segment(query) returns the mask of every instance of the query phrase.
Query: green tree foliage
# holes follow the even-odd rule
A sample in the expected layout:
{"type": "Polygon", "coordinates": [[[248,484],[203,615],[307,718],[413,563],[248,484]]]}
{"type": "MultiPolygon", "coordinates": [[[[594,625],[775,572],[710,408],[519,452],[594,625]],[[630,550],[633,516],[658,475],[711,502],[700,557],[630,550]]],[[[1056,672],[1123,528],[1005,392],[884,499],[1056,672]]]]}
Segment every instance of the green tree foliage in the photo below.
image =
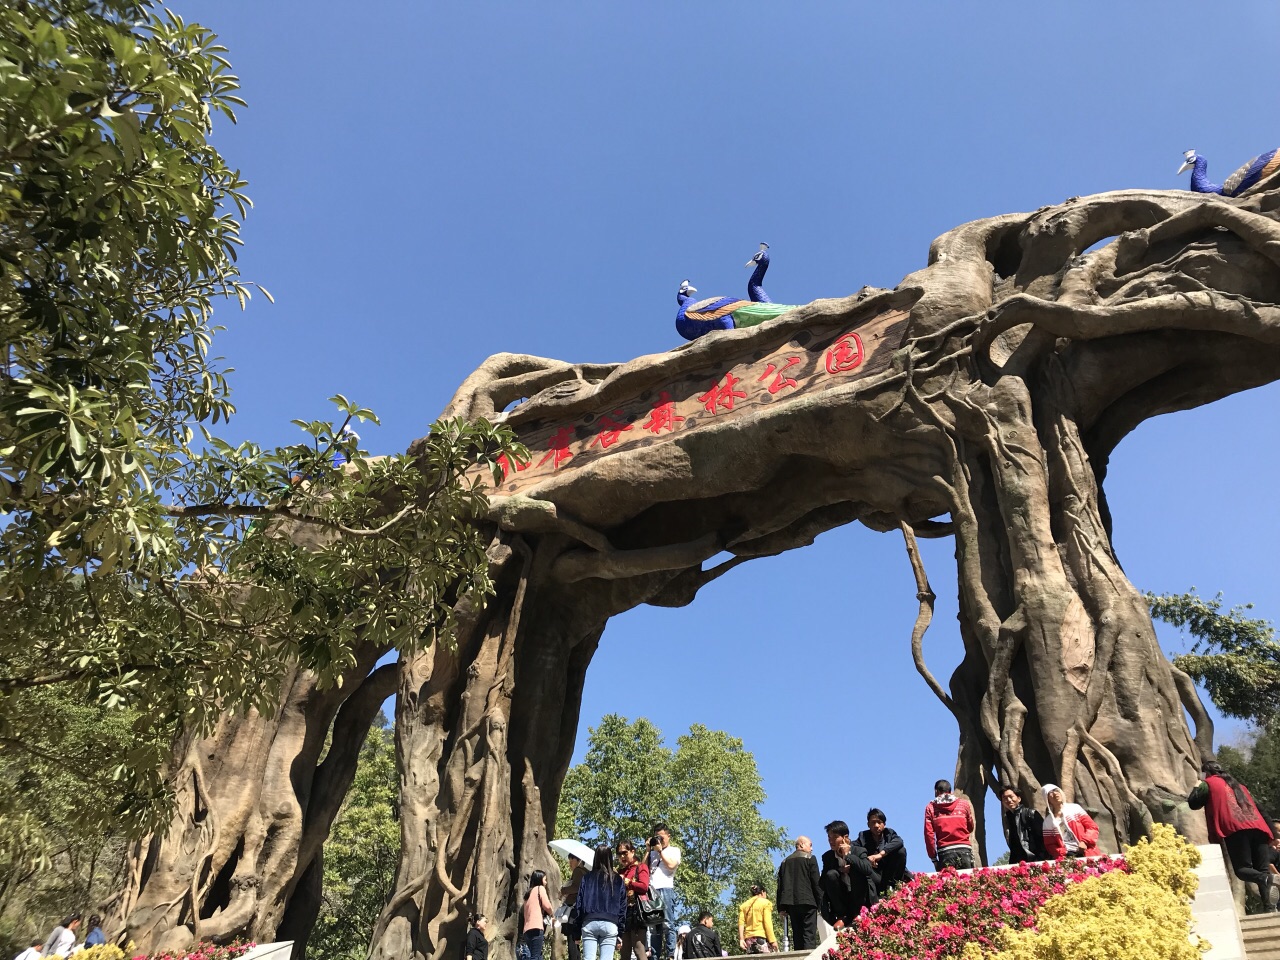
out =
{"type": "Polygon", "coordinates": [[[20,714],[24,736],[0,751],[0,792],[12,802],[17,812],[0,820],[0,949],[14,954],[35,936],[45,936],[57,920],[73,909],[96,913],[119,889],[127,838],[114,817],[122,802],[119,785],[110,778],[115,759],[135,748],[131,712],[69,701],[50,690],[30,690],[17,694],[12,708],[20,714]]]}
{"type": "MultiPolygon", "coordinates": [[[[22,694],[46,688],[65,701],[133,711],[136,738],[114,757],[123,821],[140,830],[161,813],[159,772],[173,731],[199,734],[229,707],[273,708],[284,668],[297,662],[331,680],[354,661],[352,648],[361,641],[411,648],[425,635],[448,638],[449,611],[460,598],[481,602],[489,591],[484,535],[471,520],[488,509],[481,482],[501,455],[524,456],[507,430],[482,422],[440,421],[414,455],[366,458],[341,427],[375,415],[338,395],[336,422],[298,419],[305,441],[279,450],[225,441],[209,432],[234,414],[226,370],[212,352],[214,303],[229,296],[243,304],[256,288],[240,279],[235,260],[241,220],[249,207],[244,180],[209,142],[215,117],[234,121],[238,83],[214,34],[148,0],[12,0],[0,5],[0,546],[0,735],[11,741],[31,736],[22,694]],[[346,469],[334,466],[335,451],[353,461],[346,469]]],[[[3,795],[0,816],[20,815],[3,795]]]]}
{"type": "Polygon", "coordinates": [[[360,754],[354,780],[324,848],[323,907],[308,945],[308,955],[319,960],[363,960],[367,956],[370,933],[391,891],[400,848],[400,832],[398,818],[398,780],[393,733],[382,716],[369,734],[360,754]]]}
{"type": "Polygon", "coordinates": [[[673,796],[670,780],[664,775],[672,761],[671,751],[665,747],[661,731],[643,716],[632,723],[618,714],[607,714],[589,733],[589,748],[583,763],[571,767],[564,782],[557,817],[557,828],[562,836],[577,837],[593,846],[628,839],[642,846],[655,822],[669,818],[673,796]]]}
{"type": "Polygon", "coordinates": [[[725,945],[737,944],[737,905],[747,898],[752,882],[774,891],[776,872],[771,855],[786,848],[786,831],[760,815],[760,807],[766,797],[754,758],[739,738],[696,724],[678,738],[674,752],[665,746],[661,732],[645,717],[632,721],[612,713],[591,729],[588,750],[583,762],[571,768],[566,777],[557,818],[558,835],[580,838],[591,845],[631,838],[642,851],[653,825],[661,820],[671,827],[674,844],[682,849],[682,863],[676,878],[681,917],[692,923],[700,909],[712,910],[725,945]]]}
{"type": "Polygon", "coordinates": [[[1174,664],[1204,686],[1214,703],[1226,715],[1267,725],[1280,713],[1280,648],[1270,621],[1247,616],[1252,604],[1240,605],[1223,612],[1221,594],[1211,599],[1200,597],[1194,589],[1184,594],[1145,594],[1153,617],[1185,630],[1193,640],[1190,652],[1173,657],[1174,664]]]}
{"type": "Polygon", "coordinates": [[[699,906],[718,903],[727,892],[735,905],[748,897],[751,883],[758,883],[775,893],[776,873],[771,854],[786,850],[786,831],[759,814],[766,796],[753,755],[744,749],[743,740],[695,723],[687,734],[680,736],[668,771],[674,795],[673,809],[680,812],[671,818],[682,845],[682,895],[687,903],[699,906]]]}
{"type": "Polygon", "coordinates": [[[1255,727],[1239,746],[1223,745],[1217,751],[1218,760],[1233,775],[1248,786],[1258,805],[1270,816],[1280,816],[1280,731],[1276,722],[1280,715],[1280,650],[1271,621],[1247,615],[1253,604],[1238,605],[1223,612],[1221,594],[1209,600],[1192,591],[1176,595],[1147,595],[1153,617],[1183,629],[1193,640],[1190,652],[1173,657],[1173,662],[1205,687],[1214,703],[1224,714],[1251,722],[1255,727]]]}

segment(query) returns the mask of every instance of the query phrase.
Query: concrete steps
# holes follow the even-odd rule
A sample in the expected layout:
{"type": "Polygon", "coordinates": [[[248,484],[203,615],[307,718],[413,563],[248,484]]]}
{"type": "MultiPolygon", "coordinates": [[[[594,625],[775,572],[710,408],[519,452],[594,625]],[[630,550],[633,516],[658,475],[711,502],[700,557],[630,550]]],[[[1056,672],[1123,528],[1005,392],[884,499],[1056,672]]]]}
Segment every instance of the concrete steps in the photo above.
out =
{"type": "Polygon", "coordinates": [[[1247,960],[1280,960],[1280,913],[1267,913],[1243,917],[1240,923],[1247,960]]]}
{"type": "Polygon", "coordinates": [[[1198,890],[1191,906],[1194,932],[1212,944],[1212,949],[1203,956],[1203,960],[1245,960],[1243,941],[1237,916],[1235,899],[1221,849],[1218,845],[1202,845],[1198,847],[1202,857],[1201,865],[1194,870],[1199,880],[1198,890]]]}

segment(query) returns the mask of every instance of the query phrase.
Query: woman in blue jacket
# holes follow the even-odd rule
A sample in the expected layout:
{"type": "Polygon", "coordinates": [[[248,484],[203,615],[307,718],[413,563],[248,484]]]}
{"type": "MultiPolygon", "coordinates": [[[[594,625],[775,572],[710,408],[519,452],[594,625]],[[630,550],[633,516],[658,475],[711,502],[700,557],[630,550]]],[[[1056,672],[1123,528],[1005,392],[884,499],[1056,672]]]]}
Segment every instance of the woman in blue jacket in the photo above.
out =
{"type": "Polygon", "coordinates": [[[583,960],[613,960],[613,956],[626,915],[627,891],[625,882],[614,870],[611,846],[601,845],[595,848],[592,870],[582,879],[575,906],[581,925],[582,952],[583,960]]]}

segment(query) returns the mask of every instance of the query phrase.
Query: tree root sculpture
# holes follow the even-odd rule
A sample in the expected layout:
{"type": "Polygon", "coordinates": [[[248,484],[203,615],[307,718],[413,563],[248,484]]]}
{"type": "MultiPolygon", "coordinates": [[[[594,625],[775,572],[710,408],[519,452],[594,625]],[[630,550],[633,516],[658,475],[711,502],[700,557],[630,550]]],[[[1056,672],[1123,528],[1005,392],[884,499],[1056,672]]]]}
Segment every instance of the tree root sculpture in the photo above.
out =
{"type": "MultiPolygon", "coordinates": [[[[962,225],[934,241],[927,264],[896,288],[812,303],[756,328],[727,332],[624,364],[576,364],[508,354],[493,356],[463,383],[446,414],[505,419],[533,454],[492,491],[490,559],[499,595],[483,610],[459,610],[456,646],[429,645],[401,665],[397,717],[403,851],[394,894],[373,936],[374,960],[439,957],[458,952],[472,908],[491,917],[490,936],[516,937],[517,878],[554,866],[545,843],[573,746],[586,670],[608,618],[637,604],[680,605],[741,562],[803,546],[825,530],[854,521],[904,535],[921,606],[911,640],[917,667],[960,728],[955,782],[976,797],[999,781],[1031,791],[1052,779],[1095,813],[1108,851],[1145,833],[1153,820],[1174,822],[1194,837],[1202,830],[1180,804],[1212,744],[1212,729],[1191,685],[1163,658],[1144,602],[1114,553],[1103,485],[1111,451],[1143,419],[1199,405],[1280,378],[1280,193],[1275,179],[1234,200],[1182,192],[1121,191],[962,225]],[[916,535],[955,538],[964,658],[945,688],[925,666],[922,646],[933,598],[915,547],[916,535]],[[1198,724],[1194,739],[1184,720],[1184,703],[1198,724]],[[733,559],[706,566],[722,550],[733,559]]],[[[201,931],[224,935],[236,900],[210,912],[206,885],[218,886],[227,858],[210,850],[262,848],[235,791],[233,799],[188,798],[154,861],[182,860],[175,882],[141,898],[179,925],[203,895],[201,931]],[[216,817],[217,841],[197,829],[204,816],[216,817]]],[[[260,906],[288,870],[258,856],[260,906]]],[[[282,911],[261,905],[246,929],[263,930],[282,911]]],[[[242,777],[283,778],[287,768],[273,762],[242,777]]],[[[205,757],[209,762],[235,742],[231,734],[205,757]]]]}
{"type": "Polygon", "coordinates": [[[141,950],[181,950],[198,938],[226,942],[239,937],[268,942],[279,936],[305,942],[319,912],[322,845],[353,778],[359,750],[382,703],[395,692],[399,665],[374,666],[384,649],[364,649],[340,686],[319,690],[315,677],[296,669],[283,685],[282,703],[274,715],[250,714],[225,717],[210,738],[178,745],[175,759],[176,811],[168,831],[136,845],[132,853],[129,884],[117,903],[114,921],[141,950]]]}

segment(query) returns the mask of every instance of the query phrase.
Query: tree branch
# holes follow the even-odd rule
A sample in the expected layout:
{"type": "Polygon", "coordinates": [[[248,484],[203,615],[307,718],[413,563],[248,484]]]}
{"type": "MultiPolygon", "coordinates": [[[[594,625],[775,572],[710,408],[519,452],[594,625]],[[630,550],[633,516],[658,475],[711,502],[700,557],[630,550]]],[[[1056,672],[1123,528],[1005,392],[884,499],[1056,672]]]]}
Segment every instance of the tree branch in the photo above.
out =
{"type": "Polygon", "coordinates": [[[608,552],[581,550],[568,551],[555,559],[552,568],[553,577],[563,582],[570,583],[590,578],[623,579],[656,572],[683,570],[700,564],[720,551],[724,545],[718,533],[711,533],[691,542],[666,545],[644,549],[628,550],[613,549],[608,552]]]}
{"type": "Polygon", "coordinates": [[[1227,230],[1244,240],[1248,245],[1280,267],[1280,225],[1270,217],[1241,208],[1230,200],[1206,197],[1204,201],[1188,208],[1153,226],[1126,234],[1117,241],[1116,264],[1117,272],[1125,273],[1154,245],[1169,239],[1190,237],[1217,227],[1227,230]]]}
{"type": "Polygon", "coordinates": [[[417,509],[428,509],[434,492],[426,505],[409,503],[379,527],[368,529],[352,528],[338,522],[309,514],[297,512],[284,505],[269,505],[206,503],[181,507],[164,506],[161,511],[167,516],[179,519],[186,518],[196,518],[208,516],[270,518],[281,518],[314,525],[339,532],[345,535],[357,537],[368,537],[379,536],[403,520],[417,509]]]}
{"type": "Polygon", "coordinates": [[[988,311],[988,321],[975,336],[974,355],[989,357],[989,347],[996,337],[1016,326],[1030,324],[1055,336],[1079,340],[1088,340],[1154,330],[1195,330],[1233,334],[1269,344],[1280,343],[1280,307],[1257,303],[1234,295],[1209,291],[1167,294],[1114,305],[1097,306],[1064,304],[1024,294],[1010,297],[988,311]]]}

